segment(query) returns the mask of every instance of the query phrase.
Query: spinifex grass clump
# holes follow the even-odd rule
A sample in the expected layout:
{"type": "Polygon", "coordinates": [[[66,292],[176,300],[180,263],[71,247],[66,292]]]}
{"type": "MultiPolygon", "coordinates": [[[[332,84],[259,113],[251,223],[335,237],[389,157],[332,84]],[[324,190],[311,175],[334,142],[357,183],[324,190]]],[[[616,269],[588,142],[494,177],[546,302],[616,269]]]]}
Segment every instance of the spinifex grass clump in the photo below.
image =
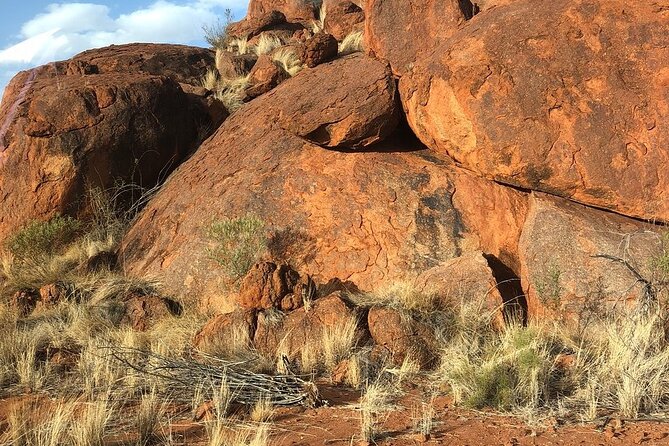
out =
{"type": "Polygon", "coordinates": [[[232,219],[217,220],[208,227],[208,235],[215,245],[208,250],[210,257],[218,263],[229,277],[235,281],[244,276],[258,259],[266,246],[266,239],[264,229],[264,222],[257,218],[248,216],[232,219]]]}
{"type": "Polygon", "coordinates": [[[81,222],[69,216],[57,216],[47,221],[33,221],[12,236],[7,243],[7,249],[12,254],[14,261],[19,263],[34,262],[54,254],[60,251],[75,240],[80,233],[82,228],[81,222]]]}

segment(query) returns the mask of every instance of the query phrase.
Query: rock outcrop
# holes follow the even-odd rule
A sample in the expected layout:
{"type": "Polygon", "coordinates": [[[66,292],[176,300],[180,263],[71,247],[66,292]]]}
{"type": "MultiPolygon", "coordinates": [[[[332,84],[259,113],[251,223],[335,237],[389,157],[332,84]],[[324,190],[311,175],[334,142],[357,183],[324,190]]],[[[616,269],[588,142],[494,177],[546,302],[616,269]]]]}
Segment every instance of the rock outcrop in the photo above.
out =
{"type": "Polygon", "coordinates": [[[614,310],[624,313],[629,312],[629,307],[644,299],[645,285],[635,272],[650,283],[661,280],[661,272],[655,264],[662,254],[662,238],[654,226],[542,194],[532,194],[529,210],[520,241],[519,249],[523,282],[530,316],[539,319],[549,316],[583,320],[588,320],[614,310]]]}
{"type": "Polygon", "coordinates": [[[669,98],[666,94],[669,76],[669,24],[663,11],[647,2],[632,8],[624,1],[541,0],[537,1],[518,1],[479,14],[442,44],[429,50],[401,80],[400,89],[411,127],[426,145],[450,156],[461,166],[502,183],[570,198],[588,205],[605,208],[629,216],[652,220],[669,220],[669,130],[669,98]]]}
{"type": "Polygon", "coordinates": [[[364,122],[393,120],[392,107],[379,108],[378,104],[390,104],[385,65],[356,55],[302,73],[238,110],[170,179],[145,210],[125,240],[122,254],[129,271],[135,274],[161,274],[170,287],[217,304],[218,309],[230,311],[234,297],[225,291],[223,276],[206,254],[207,239],[204,230],[215,218],[234,218],[251,214],[265,221],[270,258],[287,261],[321,282],[334,277],[352,281],[362,289],[370,290],[396,280],[415,278],[418,274],[469,251],[482,250],[510,264],[518,264],[516,254],[525,201],[524,194],[471,176],[455,168],[447,157],[427,149],[401,130],[388,141],[369,147],[370,151],[326,150],[307,139],[328,140],[312,129],[329,128],[336,141],[376,140],[384,132],[365,130],[364,122]],[[369,120],[366,104],[378,119],[369,120]],[[490,225],[498,223],[504,225],[502,232],[490,225]],[[363,86],[366,93],[348,88],[363,86]],[[337,136],[354,133],[356,138],[337,136]],[[358,131],[345,130],[354,124],[358,131]],[[355,84],[346,83],[355,75],[355,84]]]}
{"type": "Polygon", "coordinates": [[[113,48],[85,52],[69,61],[46,65],[20,73],[12,80],[5,93],[0,111],[0,241],[31,220],[48,218],[57,213],[77,214],[86,208],[85,191],[87,187],[108,188],[118,181],[152,187],[167,176],[197,145],[211,127],[211,118],[204,103],[183,91],[177,81],[195,82],[196,62],[206,59],[207,52],[186,47],[166,46],[166,53],[151,53],[158,45],[118,47],[119,58],[112,58],[113,48]],[[154,74],[162,69],[173,78],[154,74]]]}
{"type": "Polygon", "coordinates": [[[419,0],[415,1],[397,0],[368,0],[365,6],[365,48],[370,55],[389,62],[395,75],[403,75],[410,71],[415,61],[433,51],[437,43],[446,41],[468,17],[467,11],[463,11],[463,5],[470,2],[458,0],[419,0]]]}
{"type": "Polygon", "coordinates": [[[360,31],[364,28],[364,24],[365,14],[362,8],[354,2],[347,0],[335,0],[326,3],[326,16],[324,22],[324,26],[326,31],[334,36],[338,41],[342,41],[348,35],[353,32],[360,31]]]}

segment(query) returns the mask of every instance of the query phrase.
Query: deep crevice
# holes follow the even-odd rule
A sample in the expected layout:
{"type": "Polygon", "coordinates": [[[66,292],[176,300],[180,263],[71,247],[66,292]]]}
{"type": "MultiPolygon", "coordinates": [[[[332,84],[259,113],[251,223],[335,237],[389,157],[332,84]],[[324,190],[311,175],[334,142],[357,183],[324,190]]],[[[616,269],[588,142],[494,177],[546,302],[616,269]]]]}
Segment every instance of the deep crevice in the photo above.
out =
{"type": "Polygon", "coordinates": [[[522,288],[520,278],[512,269],[495,256],[490,254],[484,254],[490,268],[497,283],[497,288],[502,298],[503,312],[504,321],[506,324],[513,323],[520,321],[525,326],[528,321],[528,308],[527,301],[522,288]]]}
{"type": "Polygon", "coordinates": [[[503,181],[497,179],[492,181],[501,186],[509,188],[523,193],[528,195],[534,192],[544,194],[550,197],[561,199],[584,208],[595,210],[632,220],[637,222],[654,226],[665,227],[669,227],[669,221],[666,221],[659,219],[650,220],[639,217],[630,216],[614,210],[595,205],[583,203],[583,202],[548,191],[539,189],[533,189],[503,181]]]}
{"type": "Polygon", "coordinates": [[[469,0],[458,0],[459,7],[464,16],[466,20],[469,20],[479,13],[480,9],[478,5],[469,0]]]}

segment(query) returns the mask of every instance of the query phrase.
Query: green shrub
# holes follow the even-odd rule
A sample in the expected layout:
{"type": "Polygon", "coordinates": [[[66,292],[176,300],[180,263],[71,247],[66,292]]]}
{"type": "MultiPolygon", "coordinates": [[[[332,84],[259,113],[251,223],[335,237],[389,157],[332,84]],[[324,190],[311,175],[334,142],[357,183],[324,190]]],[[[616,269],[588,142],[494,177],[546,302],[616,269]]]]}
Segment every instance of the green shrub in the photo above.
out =
{"type": "Polygon", "coordinates": [[[266,240],[263,221],[255,217],[247,216],[233,219],[227,219],[216,221],[210,225],[207,232],[210,239],[214,242],[215,246],[207,250],[209,256],[224,268],[226,274],[235,281],[244,276],[258,259],[266,247],[266,240]]]}
{"type": "Polygon", "coordinates": [[[75,240],[81,232],[82,225],[79,221],[71,217],[59,215],[46,222],[38,221],[33,221],[20,230],[9,239],[7,243],[7,248],[13,256],[15,261],[22,262],[24,261],[48,257],[60,252],[75,240]]]}
{"type": "Polygon", "coordinates": [[[444,351],[442,358],[441,372],[453,391],[456,402],[475,409],[482,409],[488,407],[506,411],[521,408],[535,408],[555,401],[558,395],[564,395],[571,391],[567,383],[563,383],[556,372],[555,358],[563,348],[559,341],[552,335],[534,326],[524,327],[511,325],[496,333],[492,330],[485,334],[480,334],[480,341],[471,342],[471,337],[462,337],[444,351]]]}

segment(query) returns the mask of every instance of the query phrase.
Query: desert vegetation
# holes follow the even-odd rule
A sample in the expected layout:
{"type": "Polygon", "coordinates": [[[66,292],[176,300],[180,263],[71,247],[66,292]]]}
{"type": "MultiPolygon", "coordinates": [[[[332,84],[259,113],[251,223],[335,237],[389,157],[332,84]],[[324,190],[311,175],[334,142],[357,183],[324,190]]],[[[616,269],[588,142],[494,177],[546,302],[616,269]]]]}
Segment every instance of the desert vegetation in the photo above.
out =
{"type": "MultiPolygon", "coordinates": [[[[428,398],[411,410],[415,433],[429,439],[435,415],[432,401],[439,395],[450,395],[455,406],[513,414],[533,423],[556,418],[572,422],[592,421],[613,416],[635,419],[645,416],[661,416],[669,411],[669,344],[667,336],[667,249],[646,261],[651,268],[654,301],[650,307],[639,305],[589,316],[586,327],[581,320],[565,317],[544,321],[508,320],[500,325],[500,307],[490,307],[486,295],[445,296],[430,288],[417,289],[411,282],[399,282],[373,292],[348,291],[340,295],[351,313],[338,315],[335,322],[307,328],[297,347],[293,332],[281,329],[300,311],[304,320],[323,318],[319,305],[328,300],[309,278],[293,313],[273,307],[262,311],[263,324],[280,334],[276,344],[261,345],[245,327],[234,324],[198,346],[193,344],[209,315],[170,302],[162,295],[159,281],[125,276],[111,259],[132,214],[117,211],[109,196],[98,190],[90,191],[90,202],[97,205],[86,222],[58,215],[44,222],[31,222],[7,240],[4,249],[0,338],[0,380],[6,400],[30,392],[31,399],[13,401],[3,441],[13,444],[105,444],[106,439],[120,436],[142,445],[175,442],[170,425],[176,407],[185,407],[208,444],[269,444],[275,405],[290,400],[321,404],[316,386],[336,383],[359,391],[359,440],[372,443],[383,436],[384,421],[411,387],[419,386],[428,398]],[[416,343],[403,350],[377,344],[371,318],[374,311],[385,311],[422,333],[416,343]],[[134,320],[132,300],[153,297],[168,310],[134,320]],[[298,382],[293,394],[272,393],[273,376],[298,382]],[[244,390],[247,383],[269,392],[244,390]],[[245,410],[234,408],[242,400],[245,410]],[[245,364],[234,373],[235,364],[245,364]]],[[[234,288],[267,254],[267,224],[252,215],[238,218],[215,220],[204,229],[211,266],[225,275],[234,288]]],[[[546,287],[538,287],[552,309],[561,298],[560,275],[548,267],[546,287]]]]}
{"type": "Polygon", "coordinates": [[[25,74],[6,91],[10,106],[0,108],[0,251],[0,445],[191,445],[251,446],[301,444],[543,444],[578,443],[663,444],[669,436],[669,359],[669,250],[665,130],[667,98],[657,93],[667,63],[663,13],[650,4],[627,9],[620,0],[592,0],[598,7],[584,8],[577,2],[517,1],[494,5],[444,2],[437,15],[427,1],[341,1],[257,2],[238,23],[231,14],[203,31],[210,48],[136,44],[94,50],[25,74]],[[636,437],[622,438],[625,424],[636,437]],[[560,27],[545,26],[561,16],[560,27]]]}

